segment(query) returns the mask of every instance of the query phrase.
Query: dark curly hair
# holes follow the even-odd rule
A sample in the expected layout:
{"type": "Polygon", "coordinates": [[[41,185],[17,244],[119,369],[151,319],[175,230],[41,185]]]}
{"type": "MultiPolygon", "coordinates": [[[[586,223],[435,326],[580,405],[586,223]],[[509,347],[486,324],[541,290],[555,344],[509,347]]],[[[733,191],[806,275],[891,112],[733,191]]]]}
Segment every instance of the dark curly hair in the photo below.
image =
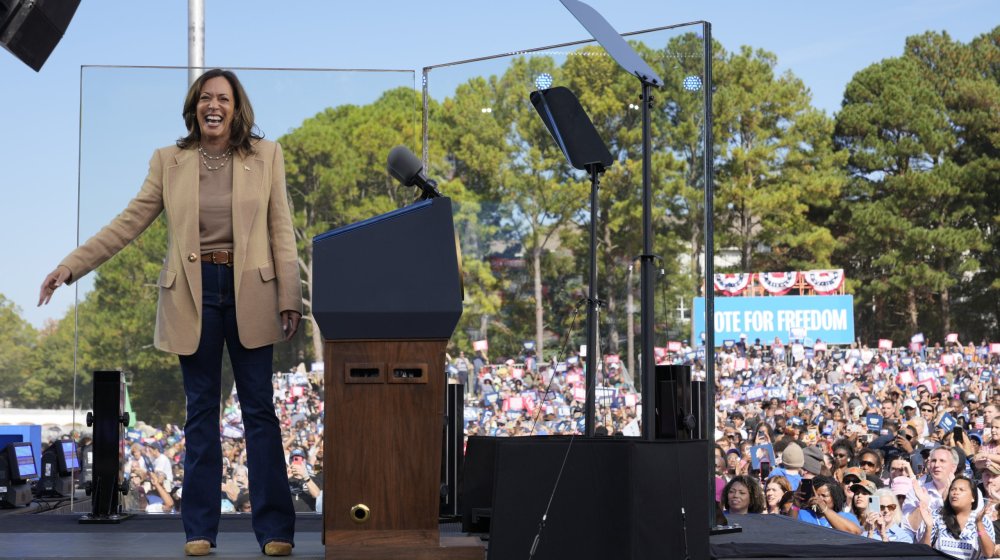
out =
{"type": "Polygon", "coordinates": [[[228,81],[233,91],[233,117],[230,134],[229,145],[244,156],[254,153],[253,143],[263,138],[263,133],[256,127],[254,112],[248,96],[236,75],[231,71],[219,69],[213,69],[205,72],[191,84],[186,96],[182,112],[188,134],[177,140],[176,145],[182,149],[193,148],[197,146],[201,138],[201,133],[197,119],[197,107],[201,91],[204,85],[208,80],[218,77],[223,77],[228,81]]]}
{"type": "MultiPolygon", "coordinates": [[[[948,532],[953,538],[959,538],[963,528],[959,524],[957,518],[957,514],[946,495],[941,511],[941,516],[948,532]]],[[[959,482],[963,482],[968,485],[972,495],[972,500],[971,511],[976,511],[979,503],[979,495],[975,483],[964,476],[956,476],[949,486],[948,495],[953,485],[959,482]]]]}
{"type": "Polygon", "coordinates": [[[843,510],[846,502],[846,495],[842,485],[832,477],[824,476],[817,476],[813,478],[813,483],[814,491],[826,486],[830,493],[833,504],[834,511],[839,512],[843,510]]]}
{"type": "Polygon", "coordinates": [[[756,478],[745,475],[739,475],[734,477],[726,484],[722,492],[722,504],[725,510],[729,511],[730,507],[728,501],[728,492],[735,483],[739,483],[745,486],[748,490],[749,498],[748,513],[760,513],[764,511],[766,507],[766,503],[764,494],[760,484],[756,478]]]}

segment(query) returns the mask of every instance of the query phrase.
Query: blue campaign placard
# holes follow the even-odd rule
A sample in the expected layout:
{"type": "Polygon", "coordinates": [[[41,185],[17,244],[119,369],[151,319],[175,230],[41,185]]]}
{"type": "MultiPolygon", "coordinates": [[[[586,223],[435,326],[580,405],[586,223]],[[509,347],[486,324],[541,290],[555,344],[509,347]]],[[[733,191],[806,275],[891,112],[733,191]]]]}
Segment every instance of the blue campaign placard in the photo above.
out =
{"type": "MultiPolygon", "coordinates": [[[[853,306],[853,295],[831,295],[825,296],[715,297],[714,330],[715,346],[721,346],[725,340],[735,340],[745,333],[751,341],[756,338],[771,342],[776,337],[782,340],[788,340],[789,332],[804,330],[809,339],[819,339],[830,344],[849,344],[855,340],[853,306]]],[[[694,332],[705,333],[705,298],[694,298],[694,332]]]]}
{"type": "Polygon", "coordinates": [[[868,414],[865,419],[867,428],[869,432],[878,433],[881,431],[883,423],[883,416],[876,414],[868,414]]]}
{"type": "Polygon", "coordinates": [[[956,419],[949,413],[945,413],[942,417],[938,425],[938,426],[946,431],[952,430],[957,424],[956,419]]]}

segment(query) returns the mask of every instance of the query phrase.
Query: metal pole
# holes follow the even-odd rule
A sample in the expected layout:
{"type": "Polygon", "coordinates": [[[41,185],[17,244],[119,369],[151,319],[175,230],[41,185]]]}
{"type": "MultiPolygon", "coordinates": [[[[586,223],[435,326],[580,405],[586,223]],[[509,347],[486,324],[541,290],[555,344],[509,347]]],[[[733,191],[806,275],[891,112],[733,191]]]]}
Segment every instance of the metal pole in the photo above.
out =
{"type": "MultiPolygon", "coordinates": [[[[703,82],[704,94],[704,115],[705,113],[703,157],[704,191],[705,269],[704,287],[705,291],[705,394],[701,409],[703,414],[704,438],[708,441],[709,461],[710,468],[708,474],[709,496],[715,496],[715,465],[714,448],[715,414],[714,328],[714,162],[712,104],[712,65],[713,61],[711,24],[706,22],[704,26],[704,64],[705,78],[703,82]]],[[[715,501],[711,500],[708,510],[710,527],[715,526],[715,501]]]]}
{"type": "Polygon", "coordinates": [[[593,165],[590,169],[591,179],[591,186],[590,254],[589,287],[587,306],[587,352],[585,362],[586,378],[585,425],[585,435],[592,438],[595,433],[595,414],[597,358],[599,353],[597,343],[597,316],[600,302],[597,296],[597,261],[596,228],[598,212],[599,169],[593,165]]]}
{"type": "Polygon", "coordinates": [[[642,438],[652,441],[655,437],[655,398],[654,319],[654,291],[655,275],[652,232],[652,197],[650,180],[651,164],[651,110],[652,106],[651,85],[643,80],[641,101],[642,109],[642,132],[643,154],[642,182],[643,224],[643,253],[641,257],[641,276],[640,280],[641,302],[641,346],[642,428],[642,438]]]}
{"type": "Polygon", "coordinates": [[[189,70],[188,74],[189,86],[194,83],[204,71],[205,31],[204,0],[188,0],[188,64],[189,70]]]}

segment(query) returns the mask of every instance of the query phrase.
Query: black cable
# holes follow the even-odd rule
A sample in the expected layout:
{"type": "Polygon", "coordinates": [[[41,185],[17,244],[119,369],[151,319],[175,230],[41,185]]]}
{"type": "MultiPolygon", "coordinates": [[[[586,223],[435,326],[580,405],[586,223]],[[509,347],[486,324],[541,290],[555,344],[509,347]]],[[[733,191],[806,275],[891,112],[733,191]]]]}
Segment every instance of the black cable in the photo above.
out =
{"type": "Polygon", "coordinates": [[[570,450],[575,439],[575,434],[572,434],[568,443],[567,449],[565,454],[551,494],[548,503],[539,523],[539,527],[532,544],[529,554],[529,560],[533,559],[547,520],[548,513],[551,506],[567,461],[570,450]]]}
{"type": "MultiPolygon", "coordinates": [[[[531,430],[527,436],[532,436],[535,432],[540,414],[544,408],[544,405],[553,383],[557,372],[553,367],[545,392],[540,400],[538,410],[533,421],[531,430]]],[[[571,345],[572,335],[575,330],[579,316],[579,310],[582,304],[587,302],[587,299],[581,299],[574,307],[572,317],[573,321],[568,332],[567,339],[567,343],[571,345]]]]}

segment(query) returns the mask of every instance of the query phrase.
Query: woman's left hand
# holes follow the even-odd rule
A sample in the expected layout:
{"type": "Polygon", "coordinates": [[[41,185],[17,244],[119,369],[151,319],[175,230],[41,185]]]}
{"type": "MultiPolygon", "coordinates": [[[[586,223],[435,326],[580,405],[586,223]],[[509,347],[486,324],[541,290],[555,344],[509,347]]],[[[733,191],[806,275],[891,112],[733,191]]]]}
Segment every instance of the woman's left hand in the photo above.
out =
{"type": "Polygon", "coordinates": [[[976,517],[977,523],[984,523],[984,518],[987,513],[989,513],[989,510],[995,506],[997,502],[991,498],[987,500],[986,505],[982,507],[976,517]]]}
{"type": "Polygon", "coordinates": [[[291,339],[296,333],[301,319],[301,315],[299,312],[292,310],[286,310],[281,312],[281,322],[283,331],[285,335],[284,340],[287,341],[291,339]]]}

